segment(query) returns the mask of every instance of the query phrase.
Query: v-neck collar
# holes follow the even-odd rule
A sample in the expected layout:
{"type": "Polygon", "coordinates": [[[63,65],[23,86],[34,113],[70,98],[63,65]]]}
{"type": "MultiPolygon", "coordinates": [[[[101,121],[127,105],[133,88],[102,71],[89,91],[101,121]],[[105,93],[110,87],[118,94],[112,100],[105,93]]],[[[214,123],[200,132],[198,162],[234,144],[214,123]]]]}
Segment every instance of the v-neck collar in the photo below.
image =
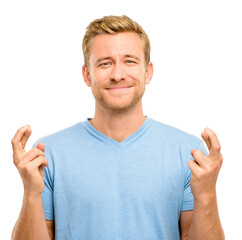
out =
{"type": "Polygon", "coordinates": [[[134,141],[143,134],[150,125],[152,121],[152,119],[147,116],[145,116],[146,118],[145,120],[139,129],[135,132],[123,140],[124,141],[119,142],[107,136],[96,129],[90,122],[90,120],[93,118],[86,118],[85,122],[84,120],[84,125],[89,132],[90,133],[95,137],[100,139],[102,141],[106,141],[104,142],[110,143],[118,147],[121,147],[126,145],[129,144],[134,141]]]}

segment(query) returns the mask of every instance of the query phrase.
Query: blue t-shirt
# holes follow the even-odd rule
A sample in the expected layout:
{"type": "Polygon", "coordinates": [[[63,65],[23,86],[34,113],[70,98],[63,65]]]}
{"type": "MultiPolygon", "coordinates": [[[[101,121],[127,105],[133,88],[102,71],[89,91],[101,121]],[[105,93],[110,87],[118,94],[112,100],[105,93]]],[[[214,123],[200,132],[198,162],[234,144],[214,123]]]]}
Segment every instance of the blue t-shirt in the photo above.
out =
{"type": "Polygon", "coordinates": [[[193,159],[190,153],[191,149],[202,150],[207,156],[207,151],[201,139],[175,128],[152,119],[146,116],[145,122],[137,131],[121,142],[115,140],[103,134],[93,127],[88,118],[84,121],[38,140],[34,145],[41,141],[45,143],[45,154],[49,164],[45,169],[44,179],[45,187],[42,196],[45,218],[51,220],[55,220],[56,239],[107,240],[180,240],[179,225],[180,212],[193,209],[194,200],[190,187],[191,172],[188,166],[188,160],[193,159]]]}

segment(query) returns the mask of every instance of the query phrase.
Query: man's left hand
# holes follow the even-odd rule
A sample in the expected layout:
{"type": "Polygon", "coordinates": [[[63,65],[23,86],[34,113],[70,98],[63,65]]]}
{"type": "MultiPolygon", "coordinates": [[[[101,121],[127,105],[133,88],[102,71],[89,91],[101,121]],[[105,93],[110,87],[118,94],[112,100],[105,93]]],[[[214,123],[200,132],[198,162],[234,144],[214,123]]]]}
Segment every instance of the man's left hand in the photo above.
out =
{"type": "Polygon", "coordinates": [[[188,165],[192,172],[191,183],[190,181],[191,190],[195,199],[193,200],[205,203],[217,196],[216,195],[216,183],[219,172],[222,165],[223,159],[220,151],[221,147],[218,139],[215,133],[207,127],[201,135],[207,146],[209,151],[209,155],[205,156],[202,151],[193,149],[192,148],[191,153],[194,159],[189,161],[188,165]]]}

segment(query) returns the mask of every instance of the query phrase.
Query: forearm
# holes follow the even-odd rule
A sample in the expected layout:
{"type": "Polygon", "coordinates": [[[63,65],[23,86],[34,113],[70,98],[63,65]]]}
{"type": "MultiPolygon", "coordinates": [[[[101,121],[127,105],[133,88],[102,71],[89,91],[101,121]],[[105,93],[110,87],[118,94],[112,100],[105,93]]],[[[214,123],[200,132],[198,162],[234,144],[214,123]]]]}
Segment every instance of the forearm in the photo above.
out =
{"type": "Polygon", "coordinates": [[[12,235],[12,240],[46,240],[50,240],[45,220],[43,208],[41,195],[37,197],[31,197],[24,195],[22,208],[18,219],[13,230],[12,235]]]}
{"type": "Polygon", "coordinates": [[[196,201],[195,199],[193,213],[191,225],[188,234],[187,240],[215,240],[213,239],[220,240],[224,240],[225,238],[223,230],[221,224],[219,216],[216,195],[214,195],[210,200],[209,198],[206,202],[204,201],[196,201]]]}

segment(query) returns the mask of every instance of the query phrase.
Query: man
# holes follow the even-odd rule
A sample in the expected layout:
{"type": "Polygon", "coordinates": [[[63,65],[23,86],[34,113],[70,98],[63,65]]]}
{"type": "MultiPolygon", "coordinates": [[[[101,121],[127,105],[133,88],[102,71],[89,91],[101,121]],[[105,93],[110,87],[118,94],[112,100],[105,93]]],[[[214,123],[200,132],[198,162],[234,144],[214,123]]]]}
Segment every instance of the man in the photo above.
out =
{"type": "Polygon", "coordinates": [[[91,89],[95,99],[95,116],[73,126],[43,138],[35,143],[33,149],[26,153],[24,148],[31,133],[30,125],[20,128],[12,140],[14,162],[20,173],[24,184],[24,196],[22,209],[12,234],[12,239],[106,239],[141,240],[170,239],[225,239],[219,217],[216,198],[216,181],[222,162],[219,142],[214,132],[208,128],[203,131],[202,136],[209,150],[208,154],[202,141],[196,137],[145,116],[142,110],[142,99],[145,89],[145,85],[151,82],[154,67],[150,61],[150,43],[147,35],[139,25],[126,16],[108,16],[94,21],[88,26],[83,41],[84,64],[82,70],[84,81],[91,89]]]}

